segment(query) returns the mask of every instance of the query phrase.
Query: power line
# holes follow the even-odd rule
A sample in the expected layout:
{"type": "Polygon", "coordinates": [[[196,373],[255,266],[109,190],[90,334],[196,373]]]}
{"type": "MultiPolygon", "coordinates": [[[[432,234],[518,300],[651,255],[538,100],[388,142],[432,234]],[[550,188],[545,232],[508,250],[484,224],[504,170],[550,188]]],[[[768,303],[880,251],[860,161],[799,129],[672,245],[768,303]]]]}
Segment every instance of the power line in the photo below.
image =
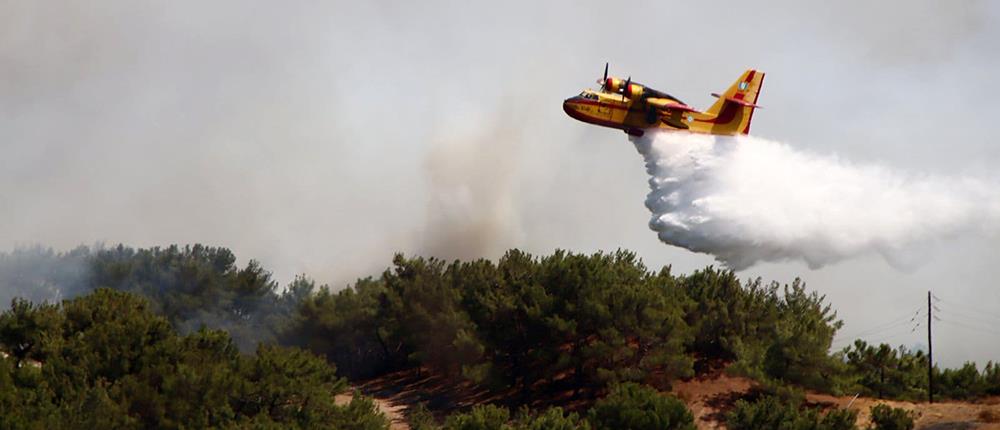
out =
{"type": "Polygon", "coordinates": [[[903,327],[903,330],[899,330],[876,337],[867,339],[857,338],[847,338],[831,341],[831,349],[840,349],[843,347],[853,345],[855,340],[862,340],[871,345],[886,343],[886,341],[910,334],[914,333],[923,323],[918,323],[912,327],[903,327]]]}
{"type": "Polygon", "coordinates": [[[855,335],[860,335],[872,331],[877,331],[897,324],[903,322],[903,323],[907,322],[912,321],[922,312],[922,308],[917,308],[899,316],[887,322],[860,331],[855,335]]]}
{"type": "Polygon", "coordinates": [[[940,322],[965,328],[967,329],[976,330],[986,333],[992,334],[1000,337],[1000,331],[995,331],[988,329],[965,324],[950,320],[939,320],[940,322]]]}
{"type": "Polygon", "coordinates": [[[969,329],[973,329],[989,333],[996,333],[993,327],[997,326],[1000,322],[1000,318],[992,315],[986,315],[991,318],[997,318],[997,320],[991,320],[982,316],[969,314],[963,311],[957,311],[952,308],[946,308],[948,318],[952,324],[959,325],[969,329]]]}
{"type": "Polygon", "coordinates": [[[887,322],[850,334],[842,334],[835,337],[838,338],[843,339],[848,338],[856,338],[879,333],[916,321],[917,319],[923,311],[920,307],[914,311],[911,311],[887,322]]]}
{"type": "Polygon", "coordinates": [[[880,343],[884,343],[888,340],[898,338],[898,337],[914,333],[915,329],[920,326],[917,326],[912,329],[900,332],[890,335],[886,335],[882,337],[874,339],[874,342],[880,343]]]}
{"type": "Polygon", "coordinates": [[[997,315],[997,311],[989,311],[967,304],[949,300],[940,300],[943,304],[956,306],[957,307],[963,308],[963,310],[975,312],[979,313],[992,318],[996,318],[1000,319],[997,315]]]}
{"type": "Polygon", "coordinates": [[[903,320],[887,325],[880,326],[859,332],[849,335],[841,335],[836,338],[846,339],[844,338],[856,338],[868,336],[881,333],[892,330],[896,328],[906,326],[913,322],[912,320],[903,320]]]}
{"type": "Polygon", "coordinates": [[[956,312],[953,312],[949,310],[947,314],[948,318],[956,318],[963,319],[967,322],[978,324],[983,324],[987,326],[992,327],[1000,325],[1000,321],[991,321],[987,319],[974,315],[969,315],[956,312]]]}

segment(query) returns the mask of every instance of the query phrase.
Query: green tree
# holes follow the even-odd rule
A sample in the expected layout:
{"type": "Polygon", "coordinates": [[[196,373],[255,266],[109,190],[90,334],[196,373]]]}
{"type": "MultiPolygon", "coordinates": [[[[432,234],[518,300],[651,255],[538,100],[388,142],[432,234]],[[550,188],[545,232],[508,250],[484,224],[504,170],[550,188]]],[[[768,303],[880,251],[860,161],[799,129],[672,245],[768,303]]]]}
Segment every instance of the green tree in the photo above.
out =
{"type": "Polygon", "coordinates": [[[651,388],[632,383],[627,383],[613,386],[608,396],[596,402],[587,416],[594,429],[647,430],[667,430],[680,429],[691,430],[695,429],[693,416],[684,403],[675,398],[661,395],[655,390],[651,388]]]}
{"type": "Polygon", "coordinates": [[[261,345],[252,360],[247,360],[242,363],[240,371],[242,382],[237,391],[234,408],[239,414],[251,416],[265,414],[277,422],[296,422],[302,424],[313,422],[321,422],[334,414],[333,396],[346,388],[346,382],[336,376],[333,368],[314,355],[299,349],[261,345]]]}
{"type": "Polygon", "coordinates": [[[985,394],[990,395],[1000,395],[1000,364],[990,361],[989,360],[983,371],[983,389],[985,394]]]}
{"type": "Polygon", "coordinates": [[[899,398],[913,400],[926,398],[927,374],[927,357],[920,351],[910,351],[903,347],[892,349],[888,344],[870,345],[861,340],[856,340],[854,344],[840,353],[840,354],[861,393],[882,398],[899,398]]]}
{"type": "Polygon", "coordinates": [[[10,310],[0,315],[0,345],[15,359],[14,366],[19,367],[25,364],[26,360],[42,361],[47,360],[50,351],[45,350],[49,341],[59,336],[59,328],[63,322],[61,314],[56,306],[47,304],[38,305],[23,299],[12,299],[10,310]]]}
{"type": "Polygon", "coordinates": [[[774,304],[766,302],[770,297],[759,290],[758,284],[751,285],[749,289],[744,289],[732,271],[720,271],[712,267],[708,267],[681,278],[679,281],[686,295],[691,298],[691,304],[686,313],[687,322],[695,330],[691,349],[701,355],[729,360],[736,359],[742,343],[747,340],[758,339],[757,335],[770,320],[777,319],[773,314],[774,304]],[[757,313],[754,319],[746,319],[753,307],[765,312],[757,313]]]}
{"type": "Polygon", "coordinates": [[[477,346],[470,349],[468,342],[475,330],[467,314],[461,306],[461,293],[452,287],[451,281],[446,275],[444,262],[434,259],[407,259],[398,254],[394,260],[394,269],[383,274],[382,279],[386,289],[382,313],[388,317],[392,332],[406,347],[408,359],[415,363],[420,363],[448,375],[459,375],[464,365],[476,360],[477,346]]]}
{"type": "Polygon", "coordinates": [[[332,398],[347,385],[324,360],[303,350],[262,345],[254,355],[241,354],[227,332],[204,329],[183,337],[177,334],[166,319],[151,312],[149,302],[135,295],[109,289],[100,289],[90,294],[55,305],[34,306],[23,302],[0,315],[0,321],[8,330],[3,349],[10,349],[7,339],[33,339],[23,359],[3,357],[0,361],[0,423],[2,428],[111,428],[252,427],[374,429],[387,427],[386,419],[376,411],[370,401],[358,400],[346,406],[335,406],[332,398]],[[42,331],[34,322],[43,314],[50,315],[42,331]]]}
{"type": "Polygon", "coordinates": [[[447,418],[442,428],[445,430],[515,430],[509,423],[510,418],[510,414],[507,409],[493,405],[480,405],[472,408],[472,410],[466,413],[454,414],[447,418]]]}
{"type": "Polygon", "coordinates": [[[120,245],[114,248],[98,250],[91,259],[89,282],[92,288],[105,287],[140,294],[151,302],[155,311],[165,316],[172,325],[184,334],[204,326],[228,331],[243,351],[252,352],[259,342],[275,343],[277,334],[285,326],[288,313],[298,305],[289,302],[300,296],[278,294],[278,285],[258,262],[252,260],[243,268],[236,267],[236,256],[229,249],[210,247],[197,244],[193,246],[139,249],[134,249],[120,245]]]}
{"type": "Polygon", "coordinates": [[[955,369],[946,369],[935,372],[935,387],[941,395],[949,398],[962,400],[982,396],[986,390],[984,377],[979,372],[975,363],[971,362],[966,362],[962,367],[955,369]]]}
{"type": "Polygon", "coordinates": [[[769,346],[766,351],[764,368],[768,376],[807,387],[827,391],[835,390],[835,376],[840,372],[837,363],[828,353],[833,337],[842,324],[837,318],[830,305],[824,303],[825,297],[814,292],[806,293],[804,284],[797,278],[790,286],[785,286],[783,296],[778,305],[779,318],[772,330],[769,346]]]}
{"type": "Polygon", "coordinates": [[[684,298],[674,291],[666,276],[653,277],[632,253],[620,251],[613,254],[575,255],[558,251],[553,255],[540,260],[540,282],[554,299],[545,320],[546,345],[563,345],[564,349],[549,347],[546,355],[540,355],[541,369],[551,376],[572,369],[576,388],[594,386],[598,388],[610,382],[644,380],[652,369],[659,369],[669,379],[691,374],[691,359],[685,355],[683,346],[690,334],[682,318],[681,304],[684,298]]]}
{"type": "Polygon", "coordinates": [[[566,413],[560,408],[554,407],[548,409],[541,413],[536,415],[532,415],[527,413],[522,413],[515,423],[516,430],[588,430],[591,428],[588,421],[582,418],[576,413],[566,413]]]}
{"type": "Polygon", "coordinates": [[[383,317],[379,315],[381,303],[385,294],[383,283],[368,278],[357,281],[353,286],[335,293],[325,286],[315,291],[314,282],[301,276],[291,284],[291,288],[310,292],[299,300],[299,305],[291,319],[288,328],[281,333],[282,343],[301,347],[322,355],[337,366],[338,372],[350,378],[364,378],[374,376],[391,368],[402,360],[400,342],[390,345],[386,339],[389,335],[382,326],[383,317]]]}

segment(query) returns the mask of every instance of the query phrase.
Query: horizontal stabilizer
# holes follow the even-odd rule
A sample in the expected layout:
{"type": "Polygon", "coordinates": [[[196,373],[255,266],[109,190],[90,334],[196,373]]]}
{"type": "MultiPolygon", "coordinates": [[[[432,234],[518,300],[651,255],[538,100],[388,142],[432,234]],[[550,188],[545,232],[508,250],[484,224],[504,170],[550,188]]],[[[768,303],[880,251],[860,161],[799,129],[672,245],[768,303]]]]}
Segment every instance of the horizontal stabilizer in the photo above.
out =
{"type": "MultiPolygon", "coordinates": [[[[725,97],[724,99],[729,102],[735,103],[742,106],[756,108],[761,108],[761,106],[755,104],[742,99],[740,99],[733,97],[725,97]]],[[[723,98],[722,96],[716,93],[712,93],[711,96],[718,98],[723,98]]]]}

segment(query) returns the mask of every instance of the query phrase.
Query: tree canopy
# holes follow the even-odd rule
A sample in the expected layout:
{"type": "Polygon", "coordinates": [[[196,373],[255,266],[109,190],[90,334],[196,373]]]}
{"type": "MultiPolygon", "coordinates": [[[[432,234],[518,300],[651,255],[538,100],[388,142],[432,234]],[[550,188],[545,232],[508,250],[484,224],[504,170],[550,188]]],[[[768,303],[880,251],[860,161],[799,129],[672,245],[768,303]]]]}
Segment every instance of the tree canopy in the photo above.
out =
{"type": "MultiPolygon", "coordinates": [[[[566,391],[590,404],[611,394],[620,396],[641,385],[669,391],[672,381],[694,375],[699,369],[720,364],[759,381],[766,390],[792,399],[801,388],[837,393],[848,390],[882,398],[917,399],[926,396],[926,357],[922,352],[861,342],[831,354],[830,345],[841,324],[830,304],[798,279],[788,284],[738,279],[733,272],[710,267],[685,275],[674,275],[669,266],[651,270],[628,250],[587,254],[559,251],[539,257],[513,249],[497,260],[450,261],[397,254],[383,272],[336,291],[301,275],[283,288],[253,259],[241,267],[230,250],[200,245],[137,249],[119,245],[112,248],[78,248],[65,254],[32,247],[0,255],[0,291],[17,297],[0,317],[0,406],[19,413],[6,415],[0,426],[16,428],[70,423],[118,427],[155,427],[259,425],[304,426],[331,422],[379,429],[385,421],[363,397],[346,407],[333,407],[330,397],[346,388],[346,380],[357,380],[414,368],[490,391],[508,393],[523,404],[536,395],[566,391]]],[[[972,362],[958,369],[933,369],[939,395],[960,399],[1000,394],[1000,366],[990,363],[981,371],[972,362]]],[[[449,423],[502,421],[507,425],[532,427],[528,415],[568,428],[586,428],[597,420],[556,411],[512,414],[482,409],[449,423]]]]}
{"type": "Polygon", "coordinates": [[[384,423],[385,418],[370,409],[357,411],[359,405],[335,406],[332,397],[346,388],[346,382],[335,374],[335,368],[311,353],[295,348],[261,345],[254,354],[241,354],[225,331],[203,329],[180,336],[163,317],[152,312],[148,302],[135,294],[100,288],[93,293],[56,304],[37,305],[17,299],[0,317],[0,344],[18,352],[0,359],[0,428],[194,428],[269,425],[300,428],[337,427],[339,420],[359,421],[359,415],[372,422],[384,423]]]}

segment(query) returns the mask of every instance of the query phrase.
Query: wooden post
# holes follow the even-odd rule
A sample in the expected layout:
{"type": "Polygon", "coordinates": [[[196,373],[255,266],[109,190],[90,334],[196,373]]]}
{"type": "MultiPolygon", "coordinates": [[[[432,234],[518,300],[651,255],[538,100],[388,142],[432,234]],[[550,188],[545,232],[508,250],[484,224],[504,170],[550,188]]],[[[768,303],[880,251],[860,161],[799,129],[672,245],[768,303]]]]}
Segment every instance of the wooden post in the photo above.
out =
{"type": "Polygon", "coordinates": [[[928,322],[927,326],[928,346],[928,399],[929,403],[933,403],[933,359],[932,336],[931,323],[932,325],[932,312],[933,308],[932,301],[932,295],[930,291],[928,291],[927,299],[928,307],[928,322]]]}

